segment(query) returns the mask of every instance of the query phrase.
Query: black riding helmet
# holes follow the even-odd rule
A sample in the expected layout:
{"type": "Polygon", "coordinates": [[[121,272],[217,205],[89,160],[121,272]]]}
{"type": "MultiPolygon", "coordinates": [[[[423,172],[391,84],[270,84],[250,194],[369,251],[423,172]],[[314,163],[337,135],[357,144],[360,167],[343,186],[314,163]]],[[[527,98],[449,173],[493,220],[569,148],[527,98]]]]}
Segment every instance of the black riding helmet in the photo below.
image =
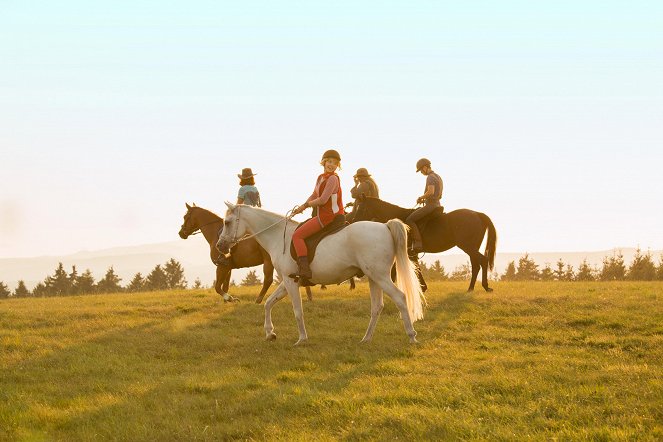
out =
{"type": "Polygon", "coordinates": [[[417,173],[425,166],[431,167],[431,161],[426,158],[422,158],[417,161],[416,166],[417,169],[416,170],[417,173]]]}
{"type": "Polygon", "coordinates": [[[326,151],[325,152],[322,157],[321,161],[325,159],[326,158],[333,158],[339,160],[337,161],[341,161],[341,159],[340,154],[335,150],[331,149],[326,151]]]}

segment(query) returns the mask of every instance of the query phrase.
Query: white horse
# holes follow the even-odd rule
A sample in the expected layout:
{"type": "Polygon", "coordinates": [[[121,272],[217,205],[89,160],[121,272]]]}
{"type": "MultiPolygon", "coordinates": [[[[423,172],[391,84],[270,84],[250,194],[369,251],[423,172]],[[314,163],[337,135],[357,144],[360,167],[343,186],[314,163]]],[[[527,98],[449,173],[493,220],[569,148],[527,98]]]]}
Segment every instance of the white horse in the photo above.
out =
{"type": "MultiPolygon", "coordinates": [[[[416,334],[412,322],[423,318],[423,305],[425,301],[412,262],[408,259],[406,245],[407,226],[399,220],[394,219],[385,224],[365,221],[351,224],[339,232],[322,240],[317,247],[315,258],[311,264],[312,276],[311,281],[318,284],[337,284],[351,278],[361,270],[369,279],[371,302],[371,318],[366,333],[361,342],[371,341],[379,315],[383,308],[383,290],[394,302],[398,308],[411,343],[416,343],[416,334]],[[390,273],[395,260],[398,286],[391,281],[390,273]]],[[[258,243],[267,251],[282,282],[265,302],[265,318],[264,327],[267,341],[276,338],[270,312],[275,304],[289,293],[299,331],[299,338],[295,346],[308,340],[304,322],[298,283],[288,276],[296,272],[298,268],[290,253],[290,245],[297,223],[286,217],[255,207],[244,205],[236,205],[226,202],[228,208],[223,231],[217,243],[218,250],[226,254],[231,246],[244,239],[255,237],[258,243]]]]}

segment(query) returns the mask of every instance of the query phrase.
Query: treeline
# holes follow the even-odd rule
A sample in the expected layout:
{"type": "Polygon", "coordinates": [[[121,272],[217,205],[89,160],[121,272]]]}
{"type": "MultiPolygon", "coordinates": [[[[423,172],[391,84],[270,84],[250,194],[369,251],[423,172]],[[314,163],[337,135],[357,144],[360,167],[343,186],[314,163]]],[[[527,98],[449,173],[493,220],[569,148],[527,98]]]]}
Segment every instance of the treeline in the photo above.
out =
{"type": "Polygon", "coordinates": [[[659,259],[658,265],[656,264],[650,252],[644,253],[638,248],[631,264],[627,267],[621,252],[610,257],[604,257],[601,266],[591,266],[585,258],[577,269],[559,259],[556,263],[554,268],[548,263],[542,269],[526,254],[518,260],[518,264],[511,260],[504,273],[498,278],[502,281],[530,281],[534,280],[547,281],[608,281],[623,280],[644,281],[663,280],[663,255],[659,259]]]}
{"type": "MultiPolygon", "coordinates": [[[[28,290],[23,280],[19,281],[14,291],[10,291],[6,284],[0,281],[0,298],[15,297],[39,297],[95,294],[125,292],[137,292],[176,289],[187,289],[187,284],[181,264],[173,258],[162,265],[156,265],[152,271],[145,277],[139,272],[135,274],[131,281],[124,287],[119,283],[123,280],[115,273],[113,266],[109,267],[102,279],[96,282],[89,268],[79,274],[75,265],[69,273],[65,270],[63,264],[59,263],[53,274],[48,276],[34,287],[32,291],[28,290]]],[[[194,288],[200,288],[202,285],[198,279],[194,282],[194,288]]]]}

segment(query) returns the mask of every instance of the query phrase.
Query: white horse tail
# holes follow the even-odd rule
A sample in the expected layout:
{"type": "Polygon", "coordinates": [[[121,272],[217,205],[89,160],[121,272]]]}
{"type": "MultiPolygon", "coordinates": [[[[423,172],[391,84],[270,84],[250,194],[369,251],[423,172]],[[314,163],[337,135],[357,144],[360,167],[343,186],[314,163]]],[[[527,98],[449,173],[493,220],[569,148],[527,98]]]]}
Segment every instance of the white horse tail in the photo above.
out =
{"type": "Polygon", "coordinates": [[[423,319],[423,305],[426,301],[417,277],[415,264],[409,259],[407,251],[407,231],[408,227],[401,221],[397,219],[391,219],[386,224],[393,239],[396,255],[396,286],[406,295],[406,302],[412,322],[423,319]]]}

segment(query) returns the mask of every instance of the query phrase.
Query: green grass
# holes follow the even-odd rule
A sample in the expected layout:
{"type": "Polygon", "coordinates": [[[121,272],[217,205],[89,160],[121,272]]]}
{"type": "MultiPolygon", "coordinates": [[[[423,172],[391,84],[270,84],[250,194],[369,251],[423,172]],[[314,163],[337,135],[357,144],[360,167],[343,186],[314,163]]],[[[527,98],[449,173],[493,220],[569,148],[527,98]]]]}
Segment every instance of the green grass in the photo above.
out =
{"type": "Polygon", "coordinates": [[[0,301],[0,440],[224,440],[231,439],[276,440],[423,440],[458,439],[663,440],[663,283],[632,283],[495,283],[495,293],[464,294],[466,283],[432,283],[425,320],[416,324],[420,345],[410,345],[393,303],[387,298],[372,344],[359,345],[369,319],[370,302],[365,283],[352,293],[344,286],[314,291],[315,302],[303,302],[309,341],[304,347],[292,347],[298,335],[291,307],[287,298],[273,309],[278,340],[272,343],[263,341],[263,307],[252,303],[256,289],[238,288],[239,304],[225,304],[212,291],[195,291],[11,300],[0,301]]]}

